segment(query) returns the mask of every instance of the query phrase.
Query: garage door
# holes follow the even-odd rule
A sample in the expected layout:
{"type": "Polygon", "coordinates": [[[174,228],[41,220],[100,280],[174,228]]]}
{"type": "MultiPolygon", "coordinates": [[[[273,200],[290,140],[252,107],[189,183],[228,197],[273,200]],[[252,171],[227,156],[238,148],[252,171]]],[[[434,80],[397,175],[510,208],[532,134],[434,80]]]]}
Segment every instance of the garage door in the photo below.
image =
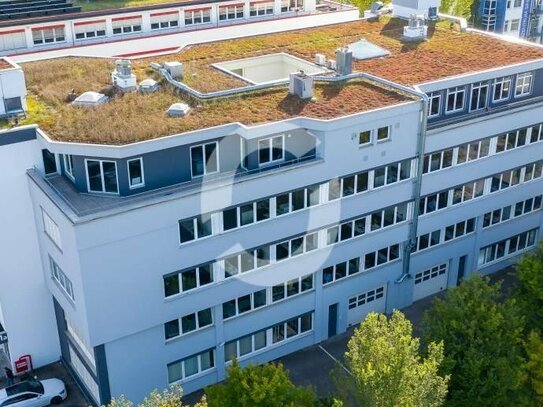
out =
{"type": "Polygon", "coordinates": [[[448,274],[448,267],[447,263],[444,263],[419,272],[415,274],[413,302],[443,290],[447,288],[448,274]]]}
{"type": "Polygon", "coordinates": [[[366,316],[369,312],[376,312],[381,313],[385,312],[386,298],[385,286],[380,287],[376,288],[360,294],[349,299],[348,304],[348,316],[347,320],[348,326],[360,323],[366,316]]]}

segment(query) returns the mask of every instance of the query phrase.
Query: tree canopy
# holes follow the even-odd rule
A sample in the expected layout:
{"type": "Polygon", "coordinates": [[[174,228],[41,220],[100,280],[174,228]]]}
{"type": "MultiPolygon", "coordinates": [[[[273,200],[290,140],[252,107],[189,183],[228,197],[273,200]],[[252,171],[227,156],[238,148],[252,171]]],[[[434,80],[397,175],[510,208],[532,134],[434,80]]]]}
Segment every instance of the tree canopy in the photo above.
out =
{"type": "Polygon", "coordinates": [[[526,319],[526,325],[529,330],[535,329],[543,334],[543,241],[536,249],[524,255],[517,264],[516,267],[518,281],[514,296],[520,307],[522,313],[526,319]]]}

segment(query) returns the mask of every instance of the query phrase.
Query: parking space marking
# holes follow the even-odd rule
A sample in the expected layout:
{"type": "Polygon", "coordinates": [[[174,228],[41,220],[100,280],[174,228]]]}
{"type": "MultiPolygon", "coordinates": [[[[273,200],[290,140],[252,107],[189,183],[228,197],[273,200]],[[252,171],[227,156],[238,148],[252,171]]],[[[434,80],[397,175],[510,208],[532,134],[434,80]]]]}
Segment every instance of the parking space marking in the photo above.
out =
{"type": "Polygon", "coordinates": [[[338,364],[342,367],[342,369],[350,375],[353,376],[353,374],[337,359],[331,354],[323,347],[320,345],[317,346],[327,355],[338,364]]]}

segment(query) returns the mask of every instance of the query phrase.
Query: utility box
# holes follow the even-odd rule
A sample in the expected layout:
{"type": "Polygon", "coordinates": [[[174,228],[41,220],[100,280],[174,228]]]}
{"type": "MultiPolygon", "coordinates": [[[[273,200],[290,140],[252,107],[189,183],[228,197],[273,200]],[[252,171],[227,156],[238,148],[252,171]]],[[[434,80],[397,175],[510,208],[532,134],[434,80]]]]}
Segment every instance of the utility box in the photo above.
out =
{"type": "Polygon", "coordinates": [[[12,61],[7,57],[0,57],[0,117],[16,116],[25,112],[27,108],[26,99],[26,87],[24,73],[21,67],[12,61]]]}
{"type": "Polygon", "coordinates": [[[343,76],[345,75],[349,75],[352,73],[352,69],[353,53],[351,49],[345,48],[340,48],[336,50],[336,60],[337,70],[338,74],[343,76]]]}
{"type": "Polygon", "coordinates": [[[169,73],[173,80],[174,79],[178,79],[182,77],[183,75],[183,65],[181,62],[177,62],[173,61],[175,62],[168,62],[164,63],[164,67],[169,73]]]}
{"type": "Polygon", "coordinates": [[[112,81],[114,86],[125,92],[128,92],[136,90],[137,84],[136,76],[132,72],[131,63],[127,60],[117,60],[115,69],[112,73],[112,81]]]}
{"type": "Polygon", "coordinates": [[[289,76],[289,93],[297,96],[301,99],[309,99],[313,97],[313,90],[314,78],[305,74],[302,70],[298,73],[291,73],[289,76]]]}

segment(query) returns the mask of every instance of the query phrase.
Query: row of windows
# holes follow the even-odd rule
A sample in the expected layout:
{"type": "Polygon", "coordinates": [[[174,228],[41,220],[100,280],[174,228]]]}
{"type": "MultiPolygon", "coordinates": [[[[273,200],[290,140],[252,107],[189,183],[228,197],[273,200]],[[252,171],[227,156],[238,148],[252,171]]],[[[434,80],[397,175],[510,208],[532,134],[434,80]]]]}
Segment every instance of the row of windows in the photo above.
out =
{"type": "Polygon", "coordinates": [[[508,239],[487,246],[480,249],[478,260],[478,265],[480,266],[485,265],[517,253],[535,245],[537,229],[534,229],[514,236],[508,239]]]}
{"type": "Polygon", "coordinates": [[[349,298],[348,303],[348,309],[353,309],[365,305],[381,298],[384,296],[384,287],[380,287],[360,294],[356,296],[349,298]]]}
{"type": "Polygon", "coordinates": [[[208,308],[203,310],[186,315],[180,318],[168,322],[164,324],[165,336],[166,340],[172,339],[191,332],[213,325],[212,308],[208,308]]]}
{"type": "Polygon", "coordinates": [[[422,271],[415,274],[414,284],[417,285],[428,280],[435,278],[446,273],[447,269],[447,263],[437,265],[428,269],[422,271]]]}
{"type": "Polygon", "coordinates": [[[246,203],[242,205],[227,209],[221,212],[203,214],[196,217],[179,221],[179,229],[180,243],[184,243],[210,236],[259,222],[318,205],[327,201],[325,196],[330,201],[405,180],[411,177],[413,160],[406,160],[368,171],[332,180],[324,184],[314,185],[283,193],[273,197],[246,203]]]}
{"type": "Polygon", "coordinates": [[[467,98],[466,93],[470,90],[469,111],[476,111],[486,108],[491,100],[494,104],[505,101],[509,99],[511,94],[513,80],[515,81],[514,94],[515,98],[526,96],[532,92],[533,72],[527,72],[525,73],[517,74],[515,78],[512,76],[503,77],[490,81],[479,82],[465,86],[460,86],[448,89],[444,92],[434,92],[429,95],[428,117],[434,117],[439,116],[442,112],[442,104],[446,115],[452,113],[463,111],[466,107],[467,98]],[[442,99],[445,93],[445,100],[443,104],[442,99]]]}
{"type": "Polygon", "coordinates": [[[82,24],[74,25],[75,39],[87,39],[106,36],[106,21],[99,21],[101,22],[82,24]]]}
{"type": "Polygon", "coordinates": [[[415,247],[413,247],[413,251],[420,251],[454,239],[458,238],[475,231],[475,218],[470,218],[470,219],[453,224],[441,229],[428,233],[420,235],[417,239],[417,243],[415,247]]]}
{"type": "Polygon", "coordinates": [[[355,274],[361,271],[366,271],[378,266],[394,261],[400,258],[400,244],[395,244],[375,251],[368,253],[361,257],[353,258],[347,261],[341,262],[335,265],[324,268],[322,276],[322,284],[325,285],[355,274]]]}
{"type": "Polygon", "coordinates": [[[541,177],[543,170],[543,161],[535,163],[494,175],[488,178],[469,182],[463,185],[444,191],[422,197],[419,206],[419,213],[422,215],[443,209],[450,206],[455,205],[501,190],[523,183],[528,182],[541,177]]]}
{"type": "Polygon", "coordinates": [[[34,45],[48,44],[65,41],[65,30],[63,26],[61,27],[54,27],[39,29],[32,29],[32,36],[34,45]]]}
{"type": "Polygon", "coordinates": [[[115,20],[112,21],[112,31],[114,35],[118,34],[122,34],[138,32],[142,32],[142,20],[140,16],[135,18],[115,20]]]}
{"type": "Polygon", "coordinates": [[[537,125],[503,134],[468,143],[452,148],[425,155],[423,166],[423,173],[427,173],[436,171],[479,159],[502,152],[506,151],[543,140],[543,124],[537,124],[537,125]]]}
{"type": "Polygon", "coordinates": [[[484,214],[483,219],[483,228],[486,228],[508,220],[540,209],[542,201],[542,195],[522,201],[516,203],[484,214]]]}
{"type": "Polygon", "coordinates": [[[75,300],[72,283],[71,281],[61,269],[55,261],[49,255],[49,260],[51,272],[51,276],[53,280],[57,283],[64,293],[73,301],[75,300]]]}
{"type": "Polygon", "coordinates": [[[373,144],[374,141],[380,142],[381,141],[385,141],[390,139],[391,130],[390,126],[385,126],[376,129],[366,130],[359,133],[359,144],[362,146],[373,144]]]}
{"type": "Polygon", "coordinates": [[[310,312],[275,325],[267,329],[256,332],[252,334],[232,341],[226,342],[224,350],[225,354],[225,361],[229,361],[235,358],[239,358],[257,351],[264,348],[280,343],[288,339],[294,338],[311,331],[313,328],[313,313],[310,312]]]}
{"type": "Polygon", "coordinates": [[[181,360],[170,363],[167,365],[168,375],[168,382],[171,384],[206,371],[212,369],[215,365],[215,352],[213,348],[181,360]]]}

